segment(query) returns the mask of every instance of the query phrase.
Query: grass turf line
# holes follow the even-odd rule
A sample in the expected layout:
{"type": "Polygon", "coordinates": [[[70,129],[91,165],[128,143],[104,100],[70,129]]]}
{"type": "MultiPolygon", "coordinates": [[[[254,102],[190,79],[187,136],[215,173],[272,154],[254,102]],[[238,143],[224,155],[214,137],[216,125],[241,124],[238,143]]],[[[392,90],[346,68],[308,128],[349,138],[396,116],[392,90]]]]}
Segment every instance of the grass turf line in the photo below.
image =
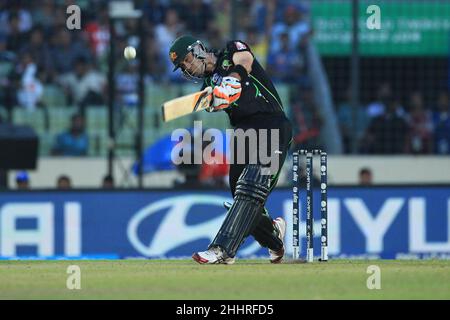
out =
{"type": "Polygon", "coordinates": [[[175,299],[179,300],[192,299],[354,299],[450,299],[450,260],[418,260],[412,261],[400,260],[332,260],[326,263],[300,264],[286,263],[274,265],[265,260],[239,260],[233,265],[199,265],[191,260],[127,260],[93,261],[78,260],[80,261],[0,261],[0,299],[175,299]],[[66,286],[68,275],[66,271],[69,265],[78,265],[81,269],[81,290],[69,290],[66,286]],[[369,265],[378,265],[381,270],[381,290],[367,290],[366,281],[370,275],[366,272],[369,265]]]}

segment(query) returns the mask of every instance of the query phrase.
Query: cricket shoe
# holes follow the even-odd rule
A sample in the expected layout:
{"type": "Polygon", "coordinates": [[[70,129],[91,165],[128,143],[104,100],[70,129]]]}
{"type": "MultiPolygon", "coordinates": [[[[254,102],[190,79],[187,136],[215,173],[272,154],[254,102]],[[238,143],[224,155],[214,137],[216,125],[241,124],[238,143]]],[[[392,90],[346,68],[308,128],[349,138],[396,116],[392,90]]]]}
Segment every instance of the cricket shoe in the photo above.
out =
{"type": "Polygon", "coordinates": [[[224,251],[219,247],[215,246],[205,251],[199,252],[194,253],[192,256],[193,259],[200,264],[234,264],[235,260],[235,258],[228,257],[224,251]]]}
{"type": "Polygon", "coordinates": [[[272,263],[279,263],[282,261],[285,251],[284,244],[284,240],[286,229],[286,223],[284,219],[280,217],[277,218],[272,221],[275,228],[276,228],[278,232],[278,236],[280,239],[282,243],[282,247],[280,250],[276,251],[269,249],[270,261],[272,263]]]}

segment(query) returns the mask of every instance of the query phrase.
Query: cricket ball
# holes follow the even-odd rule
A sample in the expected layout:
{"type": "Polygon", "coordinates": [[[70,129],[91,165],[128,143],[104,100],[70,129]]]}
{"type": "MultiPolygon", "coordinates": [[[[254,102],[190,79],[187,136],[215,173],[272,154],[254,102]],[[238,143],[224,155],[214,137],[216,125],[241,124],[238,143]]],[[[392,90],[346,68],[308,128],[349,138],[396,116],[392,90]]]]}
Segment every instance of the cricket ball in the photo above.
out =
{"type": "Polygon", "coordinates": [[[134,59],[136,56],[136,50],[135,48],[131,46],[127,46],[124,50],[124,57],[128,60],[134,59]]]}

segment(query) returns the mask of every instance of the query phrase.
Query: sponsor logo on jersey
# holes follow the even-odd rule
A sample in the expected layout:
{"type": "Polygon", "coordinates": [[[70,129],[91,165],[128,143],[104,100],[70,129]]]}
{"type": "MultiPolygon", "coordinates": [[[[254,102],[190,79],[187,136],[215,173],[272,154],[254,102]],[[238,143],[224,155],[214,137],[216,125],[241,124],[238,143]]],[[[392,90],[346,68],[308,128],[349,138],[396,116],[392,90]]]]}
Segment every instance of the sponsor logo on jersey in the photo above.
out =
{"type": "Polygon", "coordinates": [[[222,76],[221,76],[217,73],[215,73],[212,78],[212,82],[213,82],[215,86],[219,86],[221,84],[222,80],[222,76]]]}
{"type": "Polygon", "coordinates": [[[228,59],[224,59],[226,60],[223,60],[222,64],[222,68],[227,71],[232,65],[232,64],[228,59]]]}
{"type": "Polygon", "coordinates": [[[236,46],[237,49],[239,50],[243,50],[247,49],[246,45],[241,42],[237,41],[239,42],[235,42],[236,46]]]}

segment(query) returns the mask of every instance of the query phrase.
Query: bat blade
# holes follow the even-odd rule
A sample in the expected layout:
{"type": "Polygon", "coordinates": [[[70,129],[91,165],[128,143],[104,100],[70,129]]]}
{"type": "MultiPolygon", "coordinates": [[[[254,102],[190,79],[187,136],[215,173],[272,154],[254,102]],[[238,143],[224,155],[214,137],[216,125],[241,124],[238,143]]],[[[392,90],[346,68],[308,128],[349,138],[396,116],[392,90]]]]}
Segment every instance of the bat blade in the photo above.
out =
{"type": "Polygon", "coordinates": [[[192,113],[203,110],[209,107],[212,100],[212,87],[208,87],[201,91],[197,92],[184,96],[174,99],[168,101],[163,104],[162,109],[162,116],[164,123],[192,113]]]}

